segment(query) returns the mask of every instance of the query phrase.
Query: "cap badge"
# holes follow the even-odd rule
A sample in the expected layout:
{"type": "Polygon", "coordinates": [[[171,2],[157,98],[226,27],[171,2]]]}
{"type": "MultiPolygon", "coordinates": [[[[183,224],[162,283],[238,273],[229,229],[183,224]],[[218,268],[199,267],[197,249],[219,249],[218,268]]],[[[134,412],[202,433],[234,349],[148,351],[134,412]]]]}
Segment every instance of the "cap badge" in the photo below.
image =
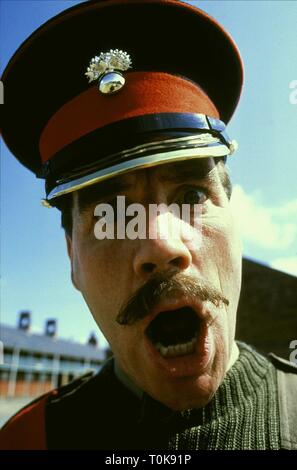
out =
{"type": "Polygon", "coordinates": [[[131,68],[132,62],[129,55],[125,52],[117,49],[113,50],[112,49],[108,52],[103,53],[101,52],[99,56],[92,58],[85,74],[89,79],[89,83],[98,79],[98,83],[99,91],[104,94],[112,94],[117,92],[122,89],[125,83],[125,79],[121,72],[131,68]]]}

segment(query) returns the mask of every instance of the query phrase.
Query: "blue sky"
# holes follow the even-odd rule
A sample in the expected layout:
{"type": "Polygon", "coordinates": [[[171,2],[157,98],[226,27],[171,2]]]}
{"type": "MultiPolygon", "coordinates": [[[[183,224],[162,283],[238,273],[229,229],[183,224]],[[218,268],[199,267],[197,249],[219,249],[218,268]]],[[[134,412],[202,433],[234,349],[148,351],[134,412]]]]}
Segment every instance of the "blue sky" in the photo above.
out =
{"type": "MultiPolygon", "coordinates": [[[[228,160],[234,186],[233,208],[242,230],[245,255],[285,271],[297,274],[297,109],[297,104],[290,103],[290,83],[297,78],[297,1],[229,1],[191,1],[216,18],[232,35],[239,47],[245,63],[245,84],[240,104],[236,113],[228,127],[230,136],[239,141],[239,151],[228,160]]],[[[66,254],[63,232],[60,228],[59,212],[42,208],[40,201],[44,194],[43,183],[17,162],[1,141],[1,322],[15,324],[18,311],[28,309],[32,311],[34,328],[42,330],[45,319],[50,316],[58,318],[60,336],[83,341],[97,328],[79,293],[74,290],[70,281],[69,264],[66,254]]],[[[2,0],[0,4],[1,12],[1,71],[22,41],[42,23],[62,10],[79,2],[71,1],[50,1],[2,0]]],[[[199,60],[199,50],[197,46],[197,57],[192,60],[199,60]]]]}

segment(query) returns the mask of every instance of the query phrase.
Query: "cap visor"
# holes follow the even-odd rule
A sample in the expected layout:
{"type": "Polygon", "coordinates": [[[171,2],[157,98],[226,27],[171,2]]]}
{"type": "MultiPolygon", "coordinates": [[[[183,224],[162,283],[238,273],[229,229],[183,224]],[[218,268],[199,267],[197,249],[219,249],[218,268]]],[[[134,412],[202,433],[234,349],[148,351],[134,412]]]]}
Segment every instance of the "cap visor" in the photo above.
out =
{"type": "Polygon", "coordinates": [[[98,170],[67,182],[58,183],[55,188],[51,190],[46,199],[50,201],[56,198],[72,192],[86,187],[131,171],[157,166],[163,164],[167,164],[171,162],[176,162],[191,159],[213,157],[222,157],[230,155],[230,149],[225,145],[220,143],[215,145],[196,148],[188,148],[153,154],[148,156],[140,157],[125,161],[103,169],[98,170]]]}

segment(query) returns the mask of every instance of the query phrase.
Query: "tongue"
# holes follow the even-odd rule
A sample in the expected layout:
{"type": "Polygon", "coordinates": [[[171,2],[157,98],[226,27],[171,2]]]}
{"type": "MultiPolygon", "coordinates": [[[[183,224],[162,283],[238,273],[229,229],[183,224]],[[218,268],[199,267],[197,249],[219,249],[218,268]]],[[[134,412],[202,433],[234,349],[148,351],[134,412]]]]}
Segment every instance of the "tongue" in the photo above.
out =
{"type": "Polygon", "coordinates": [[[184,307],[173,311],[166,311],[161,313],[152,321],[147,330],[147,334],[153,343],[160,343],[165,346],[185,343],[192,339],[198,331],[199,325],[198,317],[192,309],[188,307],[184,307]]]}

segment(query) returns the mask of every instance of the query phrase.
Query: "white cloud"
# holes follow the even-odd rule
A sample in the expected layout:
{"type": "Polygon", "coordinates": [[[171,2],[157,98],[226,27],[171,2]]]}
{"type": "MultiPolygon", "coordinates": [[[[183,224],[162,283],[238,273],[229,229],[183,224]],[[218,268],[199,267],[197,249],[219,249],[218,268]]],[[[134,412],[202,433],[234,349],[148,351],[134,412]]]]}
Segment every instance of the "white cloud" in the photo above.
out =
{"type": "Polygon", "coordinates": [[[269,263],[271,267],[284,272],[297,276],[297,256],[292,256],[294,257],[288,257],[278,258],[269,263]]]}
{"type": "Polygon", "coordinates": [[[279,207],[271,208],[271,212],[273,215],[285,217],[283,216],[297,216],[297,199],[293,199],[295,200],[290,201],[279,207]]]}
{"type": "Polygon", "coordinates": [[[250,194],[245,193],[241,186],[235,185],[233,191],[231,202],[231,206],[235,217],[242,233],[243,241],[247,241],[261,248],[283,250],[293,246],[294,242],[297,244],[297,198],[277,207],[268,207],[261,203],[261,193],[257,192],[250,194]]]}

